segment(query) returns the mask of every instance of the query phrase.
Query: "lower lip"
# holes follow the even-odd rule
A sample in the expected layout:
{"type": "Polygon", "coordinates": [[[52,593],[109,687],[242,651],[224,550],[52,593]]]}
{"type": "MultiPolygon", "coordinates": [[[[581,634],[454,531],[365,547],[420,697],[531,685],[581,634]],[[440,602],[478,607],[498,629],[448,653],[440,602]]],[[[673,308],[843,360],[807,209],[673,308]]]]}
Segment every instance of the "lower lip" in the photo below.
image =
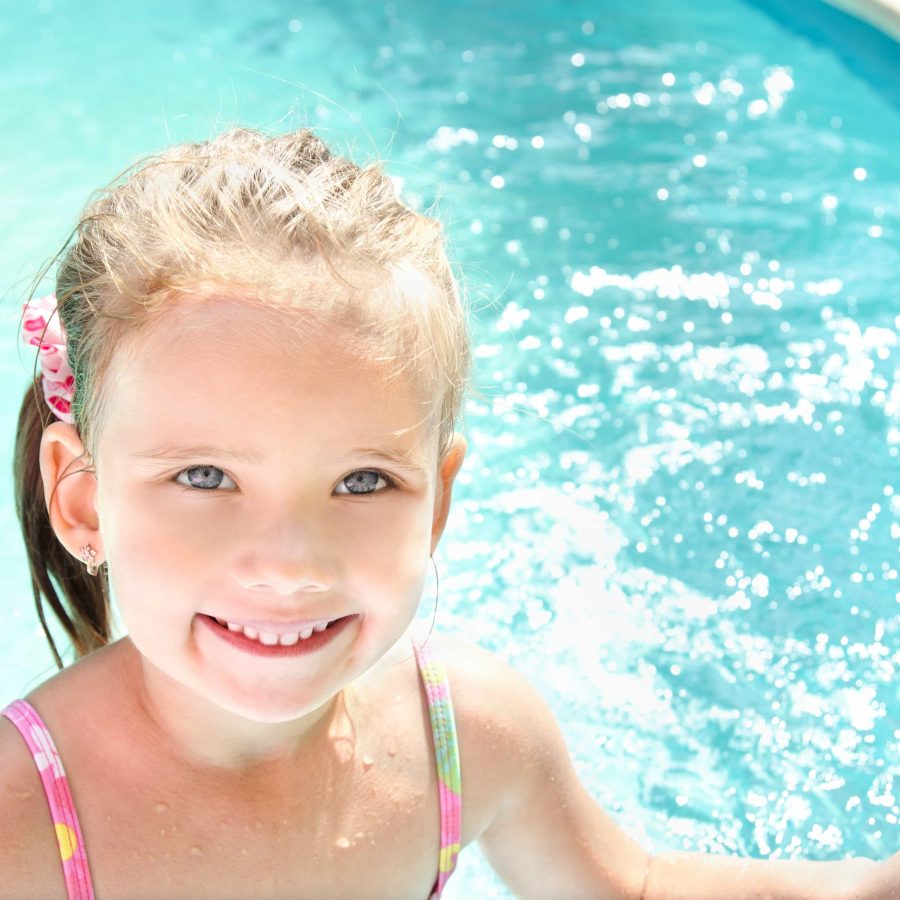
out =
{"type": "Polygon", "coordinates": [[[316,632],[306,639],[300,639],[295,645],[265,645],[257,640],[249,639],[240,632],[233,632],[221,625],[212,617],[201,614],[197,618],[217,636],[224,641],[249,654],[269,658],[289,658],[302,656],[315,652],[331,642],[355,619],[356,615],[349,615],[333,621],[325,630],[316,632]]]}

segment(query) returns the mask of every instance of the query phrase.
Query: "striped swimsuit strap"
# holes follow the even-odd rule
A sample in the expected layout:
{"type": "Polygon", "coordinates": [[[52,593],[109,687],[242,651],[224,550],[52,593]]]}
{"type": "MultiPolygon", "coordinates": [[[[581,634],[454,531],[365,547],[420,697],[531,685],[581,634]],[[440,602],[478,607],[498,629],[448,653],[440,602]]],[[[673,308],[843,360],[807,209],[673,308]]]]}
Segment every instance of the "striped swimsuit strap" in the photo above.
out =
{"type": "Polygon", "coordinates": [[[461,776],[458,741],[448,679],[443,665],[435,659],[427,646],[414,644],[415,653],[426,694],[432,730],[439,788],[440,824],[440,846],[438,876],[430,900],[437,900],[455,867],[461,844],[461,776]]]}
{"type": "Polygon", "coordinates": [[[68,900],[93,900],[94,894],[83,838],[65,772],[58,752],[47,727],[32,706],[24,700],[16,700],[0,712],[8,718],[21,734],[35,761],[48,803],[57,838],[68,900]]]}
{"type": "MultiPolygon", "coordinates": [[[[27,701],[17,700],[8,705],[0,714],[8,718],[21,734],[36,764],[48,803],[58,842],[68,900],[95,900],[83,837],[63,764],[49,730],[37,712],[27,701]]],[[[456,865],[461,839],[461,780],[458,742],[448,680],[443,665],[433,657],[429,648],[415,644],[414,649],[428,704],[439,785],[440,845],[437,878],[429,900],[438,900],[456,865]]]]}

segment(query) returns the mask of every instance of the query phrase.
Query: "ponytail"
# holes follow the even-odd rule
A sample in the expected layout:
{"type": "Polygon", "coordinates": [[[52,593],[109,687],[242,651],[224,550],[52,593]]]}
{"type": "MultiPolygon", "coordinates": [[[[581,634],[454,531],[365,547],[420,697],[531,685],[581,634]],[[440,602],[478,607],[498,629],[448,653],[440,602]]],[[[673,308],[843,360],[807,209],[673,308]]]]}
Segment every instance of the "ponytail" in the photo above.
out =
{"type": "Polygon", "coordinates": [[[97,576],[90,576],[85,569],[64,547],[53,532],[47,510],[39,462],[41,438],[45,425],[54,418],[43,399],[40,375],[25,393],[18,422],[14,459],[15,503],[27,551],[33,592],[37,614],[58,667],[64,666],[45,617],[44,600],[48,603],[68,636],[79,659],[109,642],[109,602],[106,569],[102,568],[97,576]],[[67,605],[61,600],[59,590],[67,601],[67,605]]]}

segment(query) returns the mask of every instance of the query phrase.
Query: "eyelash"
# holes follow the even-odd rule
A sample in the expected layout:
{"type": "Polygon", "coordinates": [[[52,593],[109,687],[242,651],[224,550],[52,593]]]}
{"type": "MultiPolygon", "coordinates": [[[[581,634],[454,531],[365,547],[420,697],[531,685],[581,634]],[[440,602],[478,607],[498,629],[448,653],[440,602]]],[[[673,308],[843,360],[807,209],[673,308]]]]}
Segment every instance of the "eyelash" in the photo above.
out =
{"type": "MultiPolygon", "coordinates": [[[[371,468],[361,468],[348,473],[340,479],[337,484],[341,485],[354,476],[365,473],[373,473],[385,482],[384,486],[369,492],[337,491],[337,485],[333,492],[345,496],[365,496],[380,493],[395,488],[397,484],[396,480],[387,473],[379,469],[371,468]]],[[[220,473],[234,483],[237,483],[225,470],[210,464],[198,464],[181,470],[173,477],[173,482],[181,486],[184,492],[193,493],[229,493],[234,489],[206,488],[186,485],[177,480],[182,476],[199,469],[210,469],[220,473]]]]}

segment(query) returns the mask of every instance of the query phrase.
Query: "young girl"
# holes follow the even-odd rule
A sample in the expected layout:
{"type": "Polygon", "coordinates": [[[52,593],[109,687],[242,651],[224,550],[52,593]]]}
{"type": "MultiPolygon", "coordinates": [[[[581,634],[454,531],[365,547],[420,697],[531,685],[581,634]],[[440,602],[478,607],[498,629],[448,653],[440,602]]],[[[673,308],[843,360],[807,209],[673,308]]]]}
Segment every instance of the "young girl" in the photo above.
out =
{"type": "Polygon", "coordinates": [[[0,719],[0,894],[5,897],[422,898],[439,896],[462,847],[475,840],[517,896],[539,898],[883,898],[897,896],[900,860],[821,863],[744,861],[691,854],[647,855],[600,810],[578,782],[553,717],[532,688],[502,663],[466,641],[409,634],[433,552],[441,536],[466,444],[453,432],[469,361],[464,318],[437,224],[403,206],[383,172],[336,157],[309,131],[268,138],[238,129],[205,144],[175,147],[92,201],[59,264],[55,296],[29,303],[23,333],[39,354],[41,372],[24,397],[16,449],[17,499],[41,622],[48,602],[77,650],[79,661],[5,709],[0,719]],[[114,595],[128,637],[111,642],[109,594],[114,595]]]}

